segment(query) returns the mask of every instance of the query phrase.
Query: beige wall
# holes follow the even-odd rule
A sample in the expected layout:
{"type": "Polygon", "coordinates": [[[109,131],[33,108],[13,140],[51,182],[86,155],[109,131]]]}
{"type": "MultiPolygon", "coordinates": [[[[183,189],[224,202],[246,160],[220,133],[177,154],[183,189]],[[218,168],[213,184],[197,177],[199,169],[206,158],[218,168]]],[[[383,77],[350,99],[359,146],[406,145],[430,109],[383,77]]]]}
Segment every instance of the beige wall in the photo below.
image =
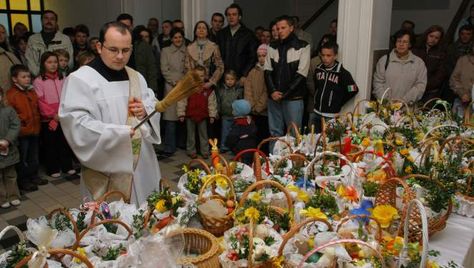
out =
{"type": "Polygon", "coordinates": [[[74,26],[81,23],[85,24],[90,28],[91,36],[97,36],[102,25],[106,22],[114,20],[120,13],[125,12],[129,13],[134,17],[135,25],[146,24],[150,17],[156,17],[161,21],[164,19],[175,19],[180,17],[181,6],[180,1],[176,0],[45,0],[45,9],[51,9],[58,13],[59,17],[59,25],[61,29],[70,26],[74,26]]]}

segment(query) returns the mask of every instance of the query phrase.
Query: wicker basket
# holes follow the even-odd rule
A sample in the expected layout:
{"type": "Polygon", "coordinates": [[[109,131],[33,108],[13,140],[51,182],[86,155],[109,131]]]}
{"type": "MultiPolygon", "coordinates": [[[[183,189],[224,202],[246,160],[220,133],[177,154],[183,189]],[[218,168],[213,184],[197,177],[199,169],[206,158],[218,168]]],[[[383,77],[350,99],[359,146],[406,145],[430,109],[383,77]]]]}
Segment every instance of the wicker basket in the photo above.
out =
{"type": "MultiPolygon", "coordinates": [[[[245,203],[245,202],[248,198],[249,194],[256,189],[259,189],[265,185],[268,185],[276,188],[283,192],[287,200],[287,209],[275,206],[270,206],[273,210],[282,215],[288,210],[288,212],[291,216],[293,213],[293,202],[290,194],[287,189],[277,182],[270,180],[261,180],[263,181],[258,181],[249,186],[244,193],[243,193],[238,206],[243,207],[245,203]]],[[[290,229],[291,227],[291,221],[290,223],[290,229]]]]}
{"type": "MultiPolygon", "coordinates": [[[[123,192],[117,191],[109,191],[95,201],[92,202],[98,207],[100,207],[100,205],[110,199],[111,196],[117,196],[121,198],[125,203],[129,203],[130,200],[129,199],[123,192]]],[[[100,214],[103,220],[105,217],[98,209],[94,209],[92,215],[91,220],[91,224],[94,224],[96,219],[99,215],[97,214],[100,214]]],[[[121,199],[118,199],[114,198],[113,201],[120,200],[121,199]]]]}
{"type": "Polygon", "coordinates": [[[263,145],[272,142],[276,142],[278,141],[284,143],[287,147],[289,151],[289,153],[293,153],[293,149],[290,143],[283,138],[285,137],[270,137],[268,138],[263,140],[257,145],[257,149],[260,150],[261,150],[263,145]]]}
{"type": "Polygon", "coordinates": [[[72,248],[74,250],[76,250],[80,245],[82,238],[84,238],[87,233],[96,227],[100,225],[109,224],[118,224],[124,227],[125,229],[128,233],[127,239],[133,234],[133,230],[125,223],[119,220],[115,219],[107,219],[95,223],[90,225],[84,230],[80,233],[78,238],[72,248]]]}
{"type": "Polygon", "coordinates": [[[193,265],[198,268],[213,268],[220,267],[218,256],[220,252],[220,248],[218,243],[216,237],[211,234],[210,233],[200,229],[188,228],[178,230],[174,231],[167,235],[167,238],[171,238],[180,235],[184,236],[185,248],[186,253],[199,254],[196,256],[184,256],[178,259],[177,263],[181,265],[193,265]]]}
{"type": "MultiPolygon", "coordinates": [[[[428,229],[428,222],[424,205],[420,201],[415,199],[411,201],[407,204],[407,214],[410,217],[406,217],[404,221],[404,246],[400,252],[399,259],[399,265],[403,264],[405,266],[407,265],[403,263],[405,260],[409,260],[408,251],[407,241],[410,241],[413,237],[412,231],[421,232],[421,237],[418,241],[420,242],[423,247],[421,257],[420,267],[425,267],[425,264],[428,260],[428,242],[429,238],[428,229]],[[420,222],[416,229],[411,228],[412,224],[412,217],[419,218],[420,222]]],[[[418,237],[418,233],[414,236],[418,237]]],[[[396,267],[401,267],[400,265],[396,267]]]]}
{"type": "MultiPolygon", "coordinates": [[[[199,212],[201,222],[205,230],[218,237],[223,235],[224,232],[232,227],[234,222],[233,217],[235,210],[228,214],[224,217],[220,218],[214,217],[201,212],[198,206],[198,214],[199,212]]],[[[197,202],[200,204],[205,203],[208,199],[212,199],[217,200],[222,203],[225,208],[225,201],[223,197],[219,195],[215,194],[208,198],[203,197],[205,190],[215,182],[217,178],[223,178],[227,181],[230,188],[229,196],[234,202],[236,205],[236,197],[234,188],[233,183],[227,176],[220,174],[216,174],[218,175],[213,175],[205,182],[200,191],[197,202]]]]}
{"type": "Polygon", "coordinates": [[[383,161],[379,164],[382,166],[387,165],[383,169],[387,175],[387,177],[391,177],[396,176],[396,171],[394,166],[392,160],[385,156],[381,156],[376,153],[377,152],[372,151],[368,150],[370,151],[362,151],[354,155],[353,156],[352,161],[354,162],[358,162],[366,155],[371,155],[375,157],[373,158],[379,157],[383,159],[383,161]]]}
{"type": "MultiPolygon", "coordinates": [[[[60,255],[64,256],[65,255],[69,255],[80,260],[87,268],[91,268],[95,267],[91,263],[86,256],[79,254],[71,250],[65,249],[49,249],[47,254],[54,255],[60,255]]],[[[18,263],[16,264],[15,268],[21,268],[25,266],[32,258],[33,254],[24,258],[18,263]]],[[[47,267],[47,264],[44,266],[47,267]]]]}
{"type": "Polygon", "coordinates": [[[309,162],[306,157],[302,154],[297,153],[293,153],[284,156],[280,159],[274,164],[274,171],[278,169],[286,160],[291,160],[293,164],[293,167],[302,167],[308,164],[309,162]]]}
{"type": "MultiPolygon", "coordinates": [[[[59,208],[51,211],[47,216],[48,220],[52,218],[53,215],[57,213],[62,214],[68,218],[71,223],[75,237],[76,243],[81,239],[80,237],[80,233],[76,222],[72,216],[68,211],[67,209],[63,208],[59,208]]],[[[74,251],[77,248],[73,246],[74,251]]]]}
{"type": "MultiPolygon", "coordinates": [[[[331,225],[328,221],[324,219],[314,218],[308,218],[299,224],[293,227],[284,237],[279,249],[278,254],[279,257],[283,256],[283,252],[286,245],[291,238],[301,230],[301,228],[305,227],[306,225],[318,222],[324,223],[328,227],[328,231],[332,231],[333,229],[331,225]]],[[[282,264],[283,268],[292,268],[296,266],[298,264],[294,263],[291,263],[285,260],[284,260],[282,264]]]]}
{"type": "MultiPolygon", "coordinates": [[[[437,232],[441,231],[446,227],[447,221],[451,213],[453,208],[453,204],[452,199],[449,199],[448,206],[444,214],[438,217],[435,217],[428,219],[428,235],[431,236],[437,232]]],[[[422,234],[420,227],[421,219],[419,214],[409,215],[410,233],[409,241],[420,241],[422,234]]],[[[420,174],[412,174],[406,176],[401,179],[405,180],[409,178],[413,178],[425,180],[431,180],[438,184],[441,189],[444,186],[437,180],[428,176],[420,174]]]]}
{"type": "MultiPolygon", "coordinates": [[[[383,235],[382,230],[380,223],[374,218],[366,215],[350,215],[341,219],[336,228],[336,232],[338,232],[342,226],[346,223],[351,220],[358,219],[366,219],[366,220],[374,222],[377,228],[376,233],[375,239],[381,243],[383,239],[383,235]]],[[[367,231],[370,232],[370,228],[372,228],[371,224],[366,224],[367,231]]]]}
{"type": "Polygon", "coordinates": [[[348,243],[353,243],[357,244],[361,246],[364,246],[372,250],[381,263],[381,267],[386,268],[384,258],[381,253],[380,251],[379,251],[371,245],[361,240],[353,239],[339,239],[341,240],[337,240],[329,242],[312,250],[305,255],[303,259],[298,265],[297,267],[303,267],[304,264],[310,256],[319,251],[332,246],[348,243]]]}
{"type": "Polygon", "coordinates": [[[250,153],[254,153],[254,160],[253,165],[254,173],[256,180],[257,181],[262,180],[262,168],[261,164],[260,157],[263,157],[265,161],[265,172],[267,176],[270,174],[270,166],[268,158],[263,151],[253,148],[249,148],[251,149],[246,149],[239,152],[233,159],[233,161],[239,161],[244,154],[250,153]]]}

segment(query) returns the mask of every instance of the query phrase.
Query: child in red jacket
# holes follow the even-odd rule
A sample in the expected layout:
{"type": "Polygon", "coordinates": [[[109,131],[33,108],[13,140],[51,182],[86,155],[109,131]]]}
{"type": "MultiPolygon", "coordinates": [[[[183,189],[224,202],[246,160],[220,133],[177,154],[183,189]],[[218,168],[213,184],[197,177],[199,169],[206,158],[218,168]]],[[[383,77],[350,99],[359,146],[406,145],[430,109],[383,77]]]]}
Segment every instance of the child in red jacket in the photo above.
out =
{"type": "MultiPolygon", "coordinates": [[[[204,87],[201,91],[191,95],[188,99],[178,102],[177,107],[177,113],[180,121],[182,122],[186,121],[187,136],[186,147],[187,154],[193,159],[197,157],[196,150],[195,133],[196,127],[198,130],[199,142],[201,154],[203,158],[207,159],[209,156],[208,135],[207,130],[207,119],[209,118],[210,123],[213,124],[215,119],[217,116],[217,102],[215,93],[213,89],[204,87]]],[[[199,66],[194,69],[201,77],[203,81],[206,79],[206,68],[199,66]]]]}

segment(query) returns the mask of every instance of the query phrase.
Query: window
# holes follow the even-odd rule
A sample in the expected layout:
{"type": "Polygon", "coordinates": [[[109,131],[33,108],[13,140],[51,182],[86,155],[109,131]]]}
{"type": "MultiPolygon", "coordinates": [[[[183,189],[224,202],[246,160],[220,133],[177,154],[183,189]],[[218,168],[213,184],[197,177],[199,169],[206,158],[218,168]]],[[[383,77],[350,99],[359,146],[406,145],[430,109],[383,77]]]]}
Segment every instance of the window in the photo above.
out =
{"type": "Polygon", "coordinates": [[[29,31],[38,32],[42,30],[41,23],[41,15],[44,8],[44,4],[43,0],[0,0],[0,23],[8,30],[8,35],[12,35],[14,25],[19,22],[25,24],[29,31]]]}

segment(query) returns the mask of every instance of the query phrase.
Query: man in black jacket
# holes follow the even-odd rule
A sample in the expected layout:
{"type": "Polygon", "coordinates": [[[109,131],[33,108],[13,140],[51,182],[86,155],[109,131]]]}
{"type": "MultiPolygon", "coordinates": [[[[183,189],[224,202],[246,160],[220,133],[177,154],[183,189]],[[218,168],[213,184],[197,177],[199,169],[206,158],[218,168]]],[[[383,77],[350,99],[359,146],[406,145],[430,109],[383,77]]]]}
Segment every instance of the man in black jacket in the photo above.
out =
{"type": "Polygon", "coordinates": [[[269,128],[271,136],[283,136],[285,132],[285,125],[287,127],[294,123],[299,127],[301,127],[304,108],[304,101],[303,99],[306,94],[306,78],[308,73],[310,61],[310,45],[305,41],[299,40],[293,32],[294,31],[293,20],[287,16],[283,16],[276,19],[277,30],[279,35],[279,40],[272,42],[268,49],[265,65],[265,80],[269,97],[268,104],[268,112],[269,128]]]}
{"type": "Polygon", "coordinates": [[[317,66],[314,74],[310,74],[310,79],[314,79],[315,88],[314,105],[314,109],[310,116],[310,123],[315,126],[316,133],[320,133],[322,128],[321,122],[323,117],[327,120],[334,118],[340,111],[344,104],[346,103],[358,93],[358,88],[350,72],[343,68],[342,64],[336,61],[338,50],[338,44],[332,41],[329,41],[321,46],[320,55],[322,63],[317,66]]]}
{"type": "MultiPolygon", "coordinates": [[[[237,74],[239,78],[246,77],[257,61],[256,51],[258,46],[258,42],[253,32],[241,23],[242,13],[240,6],[234,3],[227,7],[225,13],[229,25],[227,26],[217,33],[216,41],[220,49],[222,58],[224,62],[225,70],[234,70],[237,74]]],[[[243,84],[243,80],[241,80],[241,84],[243,84]]]]}

